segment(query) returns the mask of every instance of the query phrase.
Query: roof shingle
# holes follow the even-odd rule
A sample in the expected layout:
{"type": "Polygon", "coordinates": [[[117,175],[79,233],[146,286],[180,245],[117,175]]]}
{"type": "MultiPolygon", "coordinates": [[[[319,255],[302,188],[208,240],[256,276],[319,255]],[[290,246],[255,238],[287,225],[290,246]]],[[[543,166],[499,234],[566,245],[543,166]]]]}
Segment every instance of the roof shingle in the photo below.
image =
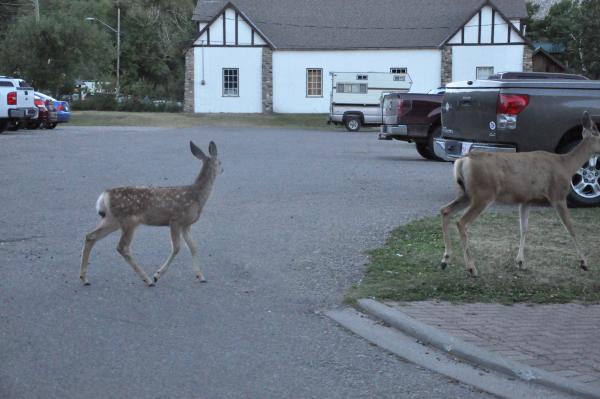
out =
{"type": "MultiPolygon", "coordinates": [[[[346,49],[397,48],[431,48],[440,46],[449,36],[466,23],[468,18],[488,1],[482,0],[303,0],[199,0],[192,19],[201,22],[208,22],[230,2],[242,12],[269,40],[278,49],[346,49]]],[[[527,14],[524,0],[494,0],[490,2],[507,17],[513,19],[525,18],[527,14]]]]}

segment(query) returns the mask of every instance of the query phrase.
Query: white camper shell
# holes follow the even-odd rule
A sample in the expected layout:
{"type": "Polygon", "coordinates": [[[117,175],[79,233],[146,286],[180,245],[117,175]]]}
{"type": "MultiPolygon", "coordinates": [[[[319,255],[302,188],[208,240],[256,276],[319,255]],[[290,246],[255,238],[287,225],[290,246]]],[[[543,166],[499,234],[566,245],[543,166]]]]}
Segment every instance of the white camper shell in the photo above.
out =
{"type": "Polygon", "coordinates": [[[382,118],[381,99],[383,95],[390,93],[407,92],[411,89],[412,81],[407,73],[367,72],[331,72],[332,84],[330,107],[330,122],[337,124],[343,123],[349,131],[358,131],[362,125],[382,125],[382,118]]]}

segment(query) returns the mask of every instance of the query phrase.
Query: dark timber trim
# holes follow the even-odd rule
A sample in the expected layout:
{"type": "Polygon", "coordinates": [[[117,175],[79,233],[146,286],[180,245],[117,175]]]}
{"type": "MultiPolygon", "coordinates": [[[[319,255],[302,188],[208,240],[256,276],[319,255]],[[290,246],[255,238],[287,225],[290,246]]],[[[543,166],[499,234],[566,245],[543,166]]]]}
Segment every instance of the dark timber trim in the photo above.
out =
{"type": "Polygon", "coordinates": [[[481,41],[481,37],[482,21],[482,9],[480,9],[478,15],[478,42],[480,45],[481,41]]]}
{"type": "Polygon", "coordinates": [[[492,16],[491,33],[491,42],[493,45],[495,38],[494,39],[495,32],[495,15],[496,11],[495,8],[492,8],[492,16]]]}
{"type": "Polygon", "coordinates": [[[239,18],[239,14],[236,10],[235,15],[235,45],[238,46],[239,44],[238,30],[239,18]]]}
{"type": "Polygon", "coordinates": [[[223,21],[223,44],[225,45],[227,44],[226,39],[226,33],[227,29],[226,24],[226,10],[224,10],[222,15],[223,21]]]}

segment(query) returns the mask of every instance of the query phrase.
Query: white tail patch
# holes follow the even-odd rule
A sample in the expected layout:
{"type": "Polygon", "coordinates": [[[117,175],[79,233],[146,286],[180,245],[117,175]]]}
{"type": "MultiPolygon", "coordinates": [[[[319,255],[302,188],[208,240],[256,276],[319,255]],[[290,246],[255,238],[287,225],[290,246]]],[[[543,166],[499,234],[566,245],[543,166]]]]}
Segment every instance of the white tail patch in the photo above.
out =
{"type": "Polygon", "coordinates": [[[107,215],[109,206],[108,205],[108,199],[109,197],[107,192],[103,192],[99,197],[96,202],[96,209],[98,214],[103,218],[107,215]]]}

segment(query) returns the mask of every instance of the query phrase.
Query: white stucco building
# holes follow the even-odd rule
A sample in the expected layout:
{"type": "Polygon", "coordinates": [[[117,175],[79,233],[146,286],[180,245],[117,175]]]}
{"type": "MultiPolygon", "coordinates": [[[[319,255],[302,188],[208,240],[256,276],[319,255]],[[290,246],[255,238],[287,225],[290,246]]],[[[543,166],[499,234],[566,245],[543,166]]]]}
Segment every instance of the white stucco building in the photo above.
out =
{"type": "Polygon", "coordinates": [[[308,1],[272,0],[199,0],[193,18],[198,23],[198,36],[186,56],[185,110],[189,112],[204,113],[232,112],[237,113],[275,112],[280,113],[328,113],[331,88],[331,72],[407,72],[413,81],[412,92],[423,92],[456,80],[471,80],[497,72],[530,70],[532,50],[524,36],[521,20],[527,16],[524,0],[314,0],[308,1]]]}

